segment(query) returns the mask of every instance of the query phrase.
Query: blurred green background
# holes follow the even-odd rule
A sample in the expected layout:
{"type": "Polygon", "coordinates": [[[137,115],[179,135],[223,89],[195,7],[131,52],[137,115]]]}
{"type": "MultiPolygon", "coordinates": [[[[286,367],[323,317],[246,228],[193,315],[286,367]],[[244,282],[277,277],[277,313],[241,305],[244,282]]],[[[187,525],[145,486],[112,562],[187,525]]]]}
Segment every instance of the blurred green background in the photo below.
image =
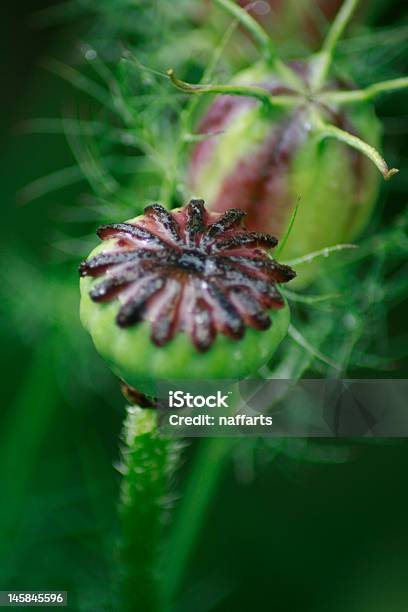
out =
{"type": "MultiPolygon", "coordinates": [[[[113,376],[96,354],[78,319],[77,263],[86,255],[95,227],[112,212],[96,211],[85,181],[78,180],[77,160],[61,133],[27,133],[27,121],[34,118],[60,118],[76,105],[87,115],[86,95],[77,97],[70,84],[41,67],[46,56],[73,62],[79,42],[91,36],[121,39],[123,24],[115,22],[109,32],[100,24],[100,14],[88,3],[49,3],[53,10],[49,14],[46,2],[2,3],[3,80],[1,102],[2,140],[2,236],[0,321],[2,386],[0,424],[0,589],[68,590],[70,610],[110,610],[112,560],[117,529],[116,508],[120,477],[114,467],[118,460],[118,445],[125,404],[113,376]],[[31,197],[22,191],[31,182],[31,197]]],[[[403,439],[366,444],[356,441],[328,442],[318,447],[293,439],[279,449],[249,443],[236,450],[208,512],[183,581],[179,611],[265,610],[315,612],[405,612],[408,608],[408,497],[407,493],[408,443],[403,439]]],[[[383,33],[369,47],[366,65],[374,64],[378,53],[387,58],[382,68],[390,79],[406,66],[407,18],[403,2],[373,2],[372,25],[383,33]]],[[[396,95],[379,102],[378,111],[385,121],[387,158],[403,170],[408,155],[406,140],[408,128],[407,95],[396,95]]],[[[387,322],[402,355],[390,376],[407,377],[406,357],[407,331],[406,295],[387,316],[387,322]]],[[[381,224],[384,228],[406,207],[406,172],[383,195],[381,224]]],[[[186,73],[193,81],[209,45],[196,34],[199,60],[192,61],[186,73]]],[[[189,446],[176,488],[181,491],[196,444],[189,446]]],[[[190,21],[190,40],[202,16],[196,1],[190,21]]],[[[366,28],[355,38],[355,47],[371,34],[366,28]]],[[[373,371],[356,369],[348,375],[375,376],[373,371]]],[[[143,38],[143,20],[131,36],[143,38]]],[[[371,82],[368,72],[359,75],[371,82]]]]}

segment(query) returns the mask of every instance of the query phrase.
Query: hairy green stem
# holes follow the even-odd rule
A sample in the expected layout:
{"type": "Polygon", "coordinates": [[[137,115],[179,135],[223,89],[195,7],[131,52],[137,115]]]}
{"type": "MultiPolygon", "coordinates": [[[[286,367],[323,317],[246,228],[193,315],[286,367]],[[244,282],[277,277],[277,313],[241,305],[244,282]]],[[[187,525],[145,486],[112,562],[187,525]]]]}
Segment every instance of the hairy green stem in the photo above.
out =
{"type": "Polygon", "coordinates": [[[339,40],[343,34],[358,4],[359,0],[345,0],[332,24],[324,41],[320,52],[316,56],[315,72],[312,81],[313,89],[319,89],[324,82],[330,69],[332,63],[335,50],[339,40]]]}
{"type": "Polygon", "coordinates": [[[402,77],[373,84],[363,89],[348,91],[334,91],[322,93],[319,97],[320,100],[325,103],[346,104],[368,101],[383,93],[390,93],[408,88],[408,77],[402,77]]]}
{"type": "Polygon", "coordinates": [[[119,511],[121,526],[121,540],[119,544],[120,570],[119,580],[120,584],[121,609],[131,612],[138,610],[145,612],[156,612],[160,611],[159,581],[157,571],[158,552],[167,502],[169,480],[175,468],[180,445],[176,442],[163,437],[157,432],[157,414],[155,410],[141,408],[137,406],[127,407],[127,415],[124,426],[121,471],[123,475],[119,511]]]}
{"type": "Polygon", "coordinates": [[[229,453],[237,441],[233,438],[224,438],[216,437],[201,440],[198,451],[193,463],[185,490],[176,513],[174,522],[162,561],[163,571],[163,597],[165,604],[165,612],[170,612],[173,608],[173,603],[178,591],[200,529],[203,522],[215,489],[220,480],[229,453]]]}
{"type": "Polygon", "coordinates": [[[270,94],[264,89],[260,87],[252,86],[226,85],[196,85],[187,83],[178,79],[175,75],[173,70],[169,69],[167,73],[172,82],[177,88],[186,93],[193,94],[213,94],[215,93],[227,95],[233,95],[247,97],[252,97],[260,101],[267,109],[280,108],[289,108],[299,104],[298,96],[274,96],[270,94]]]}
{"type": "Polygon", "coordinates": [[[320,141],[327,138],[333,138],[346,144],[362,153],[374,163],[383,176],[385,180],[389,180],[393,176],[400,171],[394,167],[390,169],[384,159],[376,149],[356,136],[335,126],[320,122],[319,126],[318,137],[320,141]]]}

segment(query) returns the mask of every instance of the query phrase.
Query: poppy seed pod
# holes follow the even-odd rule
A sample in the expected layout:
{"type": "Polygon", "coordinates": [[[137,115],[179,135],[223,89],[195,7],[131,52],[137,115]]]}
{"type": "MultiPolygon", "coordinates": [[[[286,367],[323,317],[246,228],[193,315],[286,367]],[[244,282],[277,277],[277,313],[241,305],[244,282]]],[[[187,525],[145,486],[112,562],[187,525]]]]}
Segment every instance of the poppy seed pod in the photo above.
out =
{"type": "Polygon", "coordinates": [[[288,308],[277,287],[277,283],[285,283],[295,276],[293,269],[278,263],[269,256],[268,250],[276,245],[276,239],[269,234],[249,232],[243,225],[244,212],[236,209],[220,214],[206,211],[203,200],[192,200],[186,207],[169,212],[158,204],[146,207],[143,215],[122,223],[103,226],[97,232],[103,241],[80,266],[81,284],[81,321],[91,335],[97,349],[120,378],[146,395],[154,396],[157,379],[239,379],[255,371],[268,360],[287,331],[289,320],[288,308]]]}
{"type": "MultiPolygon", "coordinates": [[[[203,194],[212,210],[221,211],[236,206],[247,212],[247,225],[252,230],[263,229],[281,238],[285,233],[297,202],[300,202],[296,220],[282,253],[284,259],[291,259],[330,245],[352,240],[366,223],[378,195],[380,181],[378,173],[370,160],[346,143],[320,138],[322,124],[328,124],[359,138],[377,149],[380,143],[381,127],[369,103],[345,109],[311,96],[307,98],[313,67],[312,63],[305,61],[290,65],[301,81],[305,94],[299,97],[290,84],[263,63],[257,65],[237,75],[232,86],[255,86],[274,96],[278,103],[281,96],[293,96],[295,105],[272,108],[268,111],[252,97],[219,96],[210,107],[198,128],[198,133],[212,136],[196,144],[192,152],[189,174],[190,187],[195,192],[203,194]]],[[[330,91],[342,91],[344,84],[336,80],[330,83],[330,91]]]]}

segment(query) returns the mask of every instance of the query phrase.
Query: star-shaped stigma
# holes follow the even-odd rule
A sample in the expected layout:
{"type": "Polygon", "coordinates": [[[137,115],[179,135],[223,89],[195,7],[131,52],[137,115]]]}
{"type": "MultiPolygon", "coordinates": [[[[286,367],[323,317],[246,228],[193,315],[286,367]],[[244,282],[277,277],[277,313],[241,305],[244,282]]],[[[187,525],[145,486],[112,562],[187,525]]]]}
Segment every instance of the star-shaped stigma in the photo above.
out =
{"type": "Polygon", "coordinates": [[[169,212],[157,203],[145,208],[144,215],[130,222],[105,225],[96,231],[102,240],[115,239],[113,246],[82,263],[79,269],[81,276],[102,277],[100,281],[94,283],[90,292],[93,302],[105,302],[118,299],[120,303],[115,323],[123,329],[147,320],[151,325],[151,339],[158,346],[164,346],[178,332],[188,333],[198,351],[207,351],[219,332],[236,340],[242,338],[247,325],[259,330],[266,330],[272,323],[267,309],[280,309],[285,303],[275,284],[287,282],[295,276],[294,270],[270,258],[266,250],[277,245],[277,240],[269,234],[248,231],[243,225],[244,212],[233,208],[223,214],[206,211],[203,200],[193,200],[183,208],[169,212]]]}

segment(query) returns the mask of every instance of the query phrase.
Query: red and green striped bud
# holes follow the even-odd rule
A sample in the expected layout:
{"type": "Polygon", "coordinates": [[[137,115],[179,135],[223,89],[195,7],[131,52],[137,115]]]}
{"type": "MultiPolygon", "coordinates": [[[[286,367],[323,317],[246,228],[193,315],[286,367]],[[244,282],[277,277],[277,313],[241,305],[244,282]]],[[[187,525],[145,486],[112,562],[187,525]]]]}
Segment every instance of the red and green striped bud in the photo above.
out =
{"type": "MultiPolygon", "coordinates": [[[[307,59],[284,64],[278,57],[271,39],[256,21],[232,0],[213,0],[247,28],[259,46],[264,58],[240,73],[225,85],[202,84],[192,85],[179,80],[170,69],[168,74],[174,85],[186,93],[203,94],[222,94],[213,103],[195,130],[187,123],[186,142],[195,142],[189,161],[188,186],[197,196],[205,198],[211,210],[222,212],[234,206],[246,211],[249,230],[270,231],[280,239],[284,238],[280,255],[286,260],[292,260],[327,247],[353,240],[365,226],[375,203],[380,185],[378,170],[387,180],[398,171],[389,167],[379,152],[382,128],[376,117],[372,100],[378,94],[408,87],[408,78],[401,78],[380,82],[359,91],[347,80],[331,76],[330,71],[336,44],[357,7],[359,0],[345,0],[330,28],[321,50],[307,59]],[[296,219],[292,224],[298,204],[296,219]]],[[[314,266],[308,266],[307,274],[301,274],[298,281],[305,282],[315,273],[314,266]]]]}
{"type": "MultiPolygon", "coordinates": [[[[235,206],[247,212],[247,224],[250,229],[269,231],[281,238],[285,233],[296,205],[300,200],[297,218],[284,248],[283,256],[288,260],[321,248],[353,239],[365,224],[376,200],[380,184],[380,177],[372,162],[347,144],[323,137],[321,124],[329,124],[358,137],[375,148],[380,146],[381,127],[370,104],[361,104],[348,110],[312,97],[299,97],[294,105],[266,109],[253,98],[228,95],[216,99],[199,125],[198,132],[210,136],[194,147],[191,158],[189,179],[191,189],[205,198],[213,210],[222,211],[235,206]]],[[[232,84],[240,86],[249,85],[264,89],[278,100],[284,96],[298,97],[291,84],[264,64],[259,64],[236,76],[232,84]]],[[[302,82],[305,92],[310,88],[311,61],[292,65],[302,82]]],[[[330,83],[331,92],[344,90],[344,84],[338,81],[330,83]]]]}

